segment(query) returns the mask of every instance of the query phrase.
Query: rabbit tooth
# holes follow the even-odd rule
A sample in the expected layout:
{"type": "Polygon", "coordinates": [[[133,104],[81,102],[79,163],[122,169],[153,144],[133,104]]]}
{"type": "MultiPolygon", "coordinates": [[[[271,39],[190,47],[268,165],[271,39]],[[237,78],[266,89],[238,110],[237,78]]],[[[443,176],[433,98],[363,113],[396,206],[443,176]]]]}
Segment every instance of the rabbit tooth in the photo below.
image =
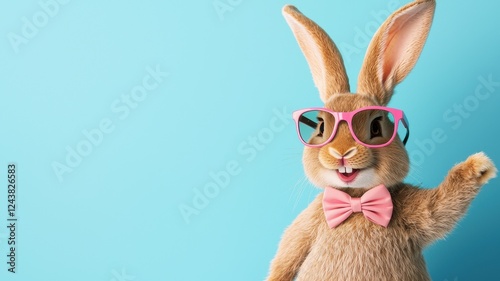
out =
{"type": "Polygon", "coordinates": [[[338,171],[341,173],[346,173],[346,167],[344,166],[340,166],[342,167],[339,167],[338,171]]]}
{"type": "Polygon", "coordinates": [[[352,173],[353,171],[352,167],[345,167],[345,173],[352,173]]]}

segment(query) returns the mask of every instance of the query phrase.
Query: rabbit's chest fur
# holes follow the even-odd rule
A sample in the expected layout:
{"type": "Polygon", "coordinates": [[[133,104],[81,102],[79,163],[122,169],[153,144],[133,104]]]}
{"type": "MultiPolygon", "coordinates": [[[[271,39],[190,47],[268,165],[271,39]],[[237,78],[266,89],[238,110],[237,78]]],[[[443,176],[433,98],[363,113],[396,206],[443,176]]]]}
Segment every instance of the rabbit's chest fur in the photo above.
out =
{"type": "Polygon", "coordinates": [[[393,198],[394,210],[390,225],[386,228],[368,221],[361,213],[352,214],[349,218],[336,228],[331,229],[327,226],[321,206],[322,194],[311,204],[317,204],[315,215],[319,223],[316,237],[313,242],[309,253],[305,259],[295,279],[299,281],[352,280],[430,280],[421,251],[423,249],[412,239],[411,230],[407,227],[408,222],[402,219],[403,214],[408,212],[412,206],[402,206],[397,202],[403,198],[393,198]]]}

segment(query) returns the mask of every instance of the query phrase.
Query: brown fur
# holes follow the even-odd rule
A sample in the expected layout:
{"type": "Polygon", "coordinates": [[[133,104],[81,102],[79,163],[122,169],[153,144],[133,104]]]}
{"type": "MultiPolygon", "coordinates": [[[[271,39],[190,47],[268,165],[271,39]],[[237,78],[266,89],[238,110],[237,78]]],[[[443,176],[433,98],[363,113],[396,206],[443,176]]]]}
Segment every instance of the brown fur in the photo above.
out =
{"type": "MultiPolygon", "coordinates": [[[[276,255],[271,264],[268,281],[281,281],[296,280],[300,281],[353,280],[430,280],[422,254],[422,249],[437,239],[443,238],[463,215],[481,187],[496,174],[496,168],[489,158],[482,153],[473,154],[465,161],[453,167],[440,185],[433,189],[425,189],[402,183],[409,170],[409,158],[402,142],[398,138],[386,147],[374,149],[365,147],[355,142],[345,122],[341,122],[336,135],[331,142],[319,148],[306,147],[303,154],[304,170],[311,182],[322,188],[332,188],[327,175],[340,166],[339,160],[332,156],[332,149],[342,155],[354,150],[353,156],[345,160],[353,169],[373,169],[374,175],[371,179],[373,185],[357,188],[342,186],[335,187],[355,197],[359,197],[376,184],[384,183],[391,193],[394,209],[392,218],[387,228],[372,223],[360,213],[355,213],[336,228],[329,229],[322,210],[322,193],[301,213],[285,232],[276,255]]],[[[326,108],[339,112],[346,112],[370,105],[385,105],[391,99],[394,87],[406,77],[416,63],[430,28],[435,4],[434,0],[425,0],[412,2],[391,15],[375,35],[369,47],[359,80],[358,94],[350,94],[347,77],[341,57],[333,42],[323,30],[293,7],[287,5],[282,11],[308,61],[316,85],[326,108]]],[[[355,126],[363,126],[366,120],[361,120],[355,126]]],[[[389,126],[388,120],[383,126],[389,126]]]]}
{"type": "MultiPolygon", "coordinates": [[[[286,231],[281,241],[277,255],[272,263],[269,280],[292,280],[296,276],[298,280],[310,281],[341,280],[429,280],[421,250],[435,240],[445,236],[462,216],[482,185],[494,175],[495,169],[489,159],[483,153],[478,153],[453,168],[443,182],[436,189],[423,189],[405,184],[401,184],[390,187],[394,205],[393,217],[388,227],[384,228],[367,220],[359,213],[354,214],[336,228],[331,229],[327,226],[322,209],[322,193],[303,211],[286,231]]],[[[360,197],[367,189],[340,189],[352,196],[360,197]]]]}
{"type": "Polygon", "coordinates": [[[315,83],[320,90],[320,96],[324,102],[327,97],[333,94],[349,92],[349,84],[344,65],[343,60],[336,46],[323,29],[317,25],[311,20],[303,16],[294,6],[285,6],[284,11],[292,16],[285,18],[289,25],[297,30],[294,34],[308,61],[313,77],[315,83]]]}

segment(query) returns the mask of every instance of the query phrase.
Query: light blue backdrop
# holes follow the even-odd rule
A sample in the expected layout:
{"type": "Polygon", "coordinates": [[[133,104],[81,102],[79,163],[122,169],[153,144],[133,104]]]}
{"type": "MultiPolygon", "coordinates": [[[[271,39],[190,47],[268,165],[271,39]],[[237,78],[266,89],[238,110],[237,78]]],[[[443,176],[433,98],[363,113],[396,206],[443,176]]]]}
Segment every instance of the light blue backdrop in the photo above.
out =
{"type": "MultiPolygon", "coordinates": [[[[302,146],[296,137],[289,113],[298,108],[321,105],[306,63],[280,11],[285,1],[208,0],[204,1],[29,1],[2,1],[0,5],[0,75],[1,179],[7,178],[7,164],[14,161],[18,165],[16,274],[7,273],[7,185],[5,179],[0,189],[0,280],[198,281],[263,280],[284,229],[319,191],[305,181],[301,161],[302,146]]],[[[426,46],[414,71],[398,88],[391,106],[403,109],[410,120],[412,133],[408,146],[414,165],[407,181],[429,187],[436,186],[452,166],[474,152],[484,151],[500,166],[497,114],[500,102],[499,1],[468,2],[439,0],[434,23],[426,46]],[[434,130],[443,130],[445,141],[430,141],[434,130]],[[477,85],[483,85],[480,98],[475,96],[477,85]]],[[[497,178],[484,188],[458,227],[447,239],[430,247],[425,254],[433,280],[497,280],[500,261],[500,231],[498,203],[500,183],[497,178]]],[[[342,50],[353,89],[369,38],[387,14],[408,1],[295,1],[291,2],[326,29],[342,50]]]]}

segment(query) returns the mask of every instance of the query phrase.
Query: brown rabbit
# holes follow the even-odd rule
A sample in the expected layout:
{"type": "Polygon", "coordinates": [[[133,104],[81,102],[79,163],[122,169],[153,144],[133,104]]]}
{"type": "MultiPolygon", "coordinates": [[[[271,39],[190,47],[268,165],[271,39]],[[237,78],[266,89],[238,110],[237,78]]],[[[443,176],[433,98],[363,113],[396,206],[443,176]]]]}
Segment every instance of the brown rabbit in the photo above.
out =
{"type": "MultiPolygon", "coordinates": [[[[496,168],[490,159],[483,153],[474,154],[465,161],[453,167],[440,185],[433,189],[425,189],[402,183],[409,170],[409,159],[403,143],[396,133],[395,124],[408,125],[404,118],[388,119],[389,111],[383,110],[390,100],[395,86],[405,78],[416,63],[428,34],[434,14],[435,0],[424,0],[410,3],[393,13],[378,30],[368,48],[365,60],[359,76],[357,94],[350,93],[348,80],[342,59],[335,45],[325,31],[290,5],[283,7],[283,13],[297,40],[308,62],[316,86],[325,105],[323,109],[307,110],[293,114],[298,124],[310,124],[312,134],[301,139],[306,145],[303,155],[305,173],[311,182],[325,190],[302,212],[285,232],[276,255],[271,264],[268,280],[280,281],[295,280],[301,281],[354,280],[402,280],[407,281],[430,280],[421,250],[434,241],[444,237],[464,214],[482,185],[496,175],[496,168]],[[389,195],[392,211],[384,223],[377,223],[364,213],[369,209],[359,204],[364,198],[356,199],[381,186],[389,195]],[[340,223],[331,225],[324,202],[326,191],[341,191],[350,201],[349,211],[340,223]],[[305,112],[317,114],[310,121],[305,112]],[[371,112],[362,110],[371,107],[371,112]]],[[[299,135],[305,134],[302,130],[298,125],[299,135]]]]}

